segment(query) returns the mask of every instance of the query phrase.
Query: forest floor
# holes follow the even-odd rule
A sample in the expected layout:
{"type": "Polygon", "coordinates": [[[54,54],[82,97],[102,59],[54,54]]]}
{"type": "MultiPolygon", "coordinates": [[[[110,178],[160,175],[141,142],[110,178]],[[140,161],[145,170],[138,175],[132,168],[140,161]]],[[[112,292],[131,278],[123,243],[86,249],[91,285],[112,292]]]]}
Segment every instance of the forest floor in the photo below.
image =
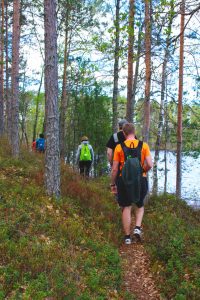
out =
{"type": "Polygon", "coordinates": [[[122,260],[123,282],[123,289],[131,294],[133,294],[137,300],[155,300],[160,299],[158,300],[164,299],[160,295],[160,293],[157,288],[155,283],[154,278],[150,270],[150,259],[143,245],[143,240],[140,242],[134,242],[130,245],[126,245],[124,244],[120,246],[119,252],[122,260]]]}

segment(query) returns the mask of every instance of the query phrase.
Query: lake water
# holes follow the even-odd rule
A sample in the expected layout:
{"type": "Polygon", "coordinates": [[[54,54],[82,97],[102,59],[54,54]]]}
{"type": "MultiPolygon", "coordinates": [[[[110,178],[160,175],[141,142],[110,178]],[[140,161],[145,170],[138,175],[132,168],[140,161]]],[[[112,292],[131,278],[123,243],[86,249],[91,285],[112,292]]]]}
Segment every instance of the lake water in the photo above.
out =
{"type": "MultiPolygon", "coordinates": [[[[199,187],[200,173],[200,154],[197,159],[189,155],[182,155],[182,193],[181,197],[191,206],[200,208],[200,191],[199,187]]],[[[176,152],[167,152],[167,167],[168,171],[167,176],[167,193],[175,193],[176,189],[176,152]]],[[[160,156],[158,166],[158,188],[159,192],[164,192],[164,167],[165,169],[164,160],[164,151],[160,151],[160,156]]],[[[151,192],[153,182],[152,171],[149,171],[149,187],[151,192]]],[[[154,158],[154,151],[151,151],[153,160],[154,158]]]]}

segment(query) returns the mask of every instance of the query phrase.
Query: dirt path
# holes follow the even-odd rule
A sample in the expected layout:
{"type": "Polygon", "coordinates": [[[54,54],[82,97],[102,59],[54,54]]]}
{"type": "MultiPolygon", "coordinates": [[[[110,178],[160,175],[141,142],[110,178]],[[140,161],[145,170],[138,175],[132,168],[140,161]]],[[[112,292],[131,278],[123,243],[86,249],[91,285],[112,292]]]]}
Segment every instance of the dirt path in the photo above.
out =
{"type": "Polygon", "coordinates": [[[130,245],[122,245],[120,248],[120,255],[122,259],[123,271],[124,276],[123,281],[124,282],[123,287],[124,290],[129,292],[135,296],[137,300],[153,300],[162,299],[159,292],[156,287],[156,285],[153,279],[153,276],[150,271],[150,263],[149,258],[146,252],[142,243],[133,243],[130,245]]]}

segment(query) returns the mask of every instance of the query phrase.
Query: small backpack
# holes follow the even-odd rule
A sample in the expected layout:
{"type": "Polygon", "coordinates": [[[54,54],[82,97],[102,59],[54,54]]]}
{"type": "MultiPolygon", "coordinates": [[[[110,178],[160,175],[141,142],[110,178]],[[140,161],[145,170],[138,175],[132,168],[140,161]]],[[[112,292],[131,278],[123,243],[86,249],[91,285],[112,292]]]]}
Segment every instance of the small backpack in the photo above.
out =
{"type": "Polygon", "coordinates": [[[81,146],[80,161],[90,161],[92,160],[91,155],[90,148],[89,150],[89,146],[88,144],[84,144],[81,146]]]}
{"type": "Polygon", "coordinates": [[[138,145],[135,149],[133,144],[132,143],[133,147],[128,147],[123,143],[121,146],[124,153],[124,158],[125,160],[124,165],[122,169],[122,179],[125,186],[127,192],[131,198],[134,204],[140,201],[140,196],[141,182],[143,170],[142,171],[141,160],[141,153],[143,142],[139,141],[138,145]]]}
{"type": "Polygon", "coordinates": [[[44,152],[45,146],[45,142],[44,138],[39,138],[37,142],[37,150],[41,152],[44,152]]]}

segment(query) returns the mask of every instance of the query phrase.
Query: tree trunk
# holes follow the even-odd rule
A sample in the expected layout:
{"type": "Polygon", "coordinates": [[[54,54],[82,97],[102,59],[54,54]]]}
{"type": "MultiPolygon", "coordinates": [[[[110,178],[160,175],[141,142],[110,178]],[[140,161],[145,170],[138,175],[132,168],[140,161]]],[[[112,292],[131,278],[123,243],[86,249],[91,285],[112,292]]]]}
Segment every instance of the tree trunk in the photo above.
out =
{"type": "MultiPolygon", "coordinates": [[[[133,83],[132,99],[131,102],[132,100],[133,117],[133,121],[134,123],[135,107],[135,102],[137,86],[139,71],[140,58],[141,52],[141,43],[142,39],[141,36],[142,32],[142,28],[143,26],[141,25],[138,32],[138,38],[137,55],[135,67],[135,71],[133,83]]],[[[141,18],[140,21],[141,23],[141,18]]]]}
{"type": "Polygon", "coordinates": [[[35,118],[33,126],[33,140],[35,140],[36,139],[37,131],[38,116],[39,114],[39,98],[41,90],[43,78],[44,72],[42,68],[42,72],[40,81],[39,88],[37,94],[36,103],[36,107],[35,118]]]}
{"type": "Polygon", "coordinates": [[[127,88],[127,99],[126,114],[126,118],[129,122],[133,122],[133,105],[132,101],[133,87],[133,58],[134,52],[133,54],[134,36],[134,0],[129,0],[129,26],[128,30],[129,34],[128,41],[128,69],[127,88]]]}
{"type": "Polygon", "coordinates": [[[120,9],[120,0],[117,0],[116,3],[116,10],[115,29],[115,42],[114,61],[114,77],[113,96],[112,104],[113,108],[113,117],[112,126],[113,132],[116,132],[118,128],[118,97],[119,89],[118,91],[119,72],[119,58],[120,44],[119,46],[120,40],[120,15],[119,17],[120,9]]]}
{"type": "Polygon", "coordinates": [[[64,58],[63,83],[62,88],[61,106],[60,109],[60,154],[63,159],[66,153],[66,120],[67,100],[67,70],[68,50],[68,25],[66,21],[65,41],[64,58]]]}
{"type": "Polygon", "coordinates": [[[164,193],[168,192],[167,191],[167,178],[168,180],[167,175],[168,175],[167,162],[167,147],[169,139],[169,135],[168,120],[168,109],[167,92],[167,81],[166,83],[166,88],[165,105],[164,103],[165,107],[165,143],[164,160],[165,166],[164,171],[165,169],[164,174],[164,193]]]}
{"type": "Polygon", "coordinates": [[[179,69],[179,79],[178,100],[178,108],[177,129],[177,164],[176,185],[176,196],[180,198],[181,196],[181,180],[182,174],[181,174],[182,154],[182,108],[183,88],[183,76],[184,56],[184,29],[185,15],[184,17],[185,11],[185,0],[182,0],[181,5],[181,18],[180,33],[181,31],[180,40],[180,48],[179,69]]]}
{"type": "Polygon", "coordinates": [[[49,195],[54,195],[59,198],[60,192],[60,166],[59,143],[59,123],[58,100],[58,75],[57,52],[57,41],[56,18],[56,0],[44,0],[44,17],[45,39],[45,111],[46,133],[46,139],[45,143],[46,147],[45,156],[45,181],[47,193],[49,195]]]}
{"type": "Polygon", "coordinates": [[[5,3],[5,61],[6,65],[5,80],[5,93],[6,111],[6,132],[8,136],[10,142],[11,144],[11,127],[12,121],[11,104],[11,95],[9,92],[9,78],[10,74],[9,69],[9,64],[8,59],[9,61],[8,52],[8,0],[6,0],[5,3]]]}
{"type": "Polygon", "coordinates": [[[20,35],[20,1],[18,0],[14,0],[13,3],[13,27],[12,48],[12,73],[11,78],[12,76],[11,86],[12,108],[11,106],[12,114],[11,135],[12,153],[14,157],[18,157],[19,155],[19,57],[20,35]]]}
{"type": "MultiPolygon", "coordinates": [[[[166,46],[163,64],[162,66],[162,70],[161,91],[161,96],[160,107],[159,118],[157,136],[155,144],[154,167],[153,165],[153,193],[157,195],[158,187],[157,164],[158,164],[160,147],[161,140],[163,129],[164,110],[165,94],[166,85],[167,77],[166,71],[169,58],[170,37],[173,19],[169,17],[168,31],[167,29],[168,34],[166,40],[166,46]]],[[[171,16],[174,11],[174,3],[175,2],[171,1],[170,14],[171,16]]]]}
{"type": "Polygon", "coordinates": [[[150,95],[151,75],[151,28],[150,7],[150,2],[149,0],[145,0],[145,67],[146,65],[145,74],[145,89],[144,110],[144,117],[143,136],[143,140],[147,143],[149,139],[150,119],[150,95]]]}
{"type": "Polygon", "coordinates": [[[4,0],[2,0],[1,7],[1,16],[0,41],[0,136],[2,136],[4,132],[4,0]]]}

